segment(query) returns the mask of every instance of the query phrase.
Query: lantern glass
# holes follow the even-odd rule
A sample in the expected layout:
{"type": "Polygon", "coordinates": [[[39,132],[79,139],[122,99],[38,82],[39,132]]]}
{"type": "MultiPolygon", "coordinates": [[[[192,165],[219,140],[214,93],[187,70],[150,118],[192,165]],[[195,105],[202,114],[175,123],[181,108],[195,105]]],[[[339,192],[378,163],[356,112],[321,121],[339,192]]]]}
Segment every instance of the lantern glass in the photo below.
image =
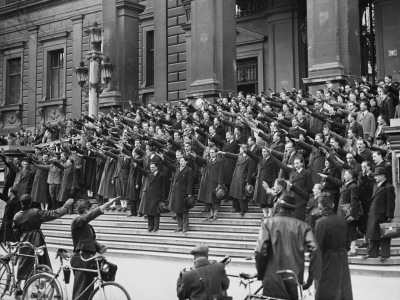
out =
{"type": "Polygon", "coordinates": [[[107,57],[105,57],[102,67],[102,71],[101,75],[104,81],[104,82],[109,83],[111,80],[112,74],[114,69],[114,65],[110,63],[110,59],[107,57]]]}
{"type": "Polygon", "coordinates": [[[79,67],[75,69],[75,73],[78,79],[79,84],[85,84],[88,79],[88,70],[87,66],[85,66],[83,61],[81,61],[79,67]]]}

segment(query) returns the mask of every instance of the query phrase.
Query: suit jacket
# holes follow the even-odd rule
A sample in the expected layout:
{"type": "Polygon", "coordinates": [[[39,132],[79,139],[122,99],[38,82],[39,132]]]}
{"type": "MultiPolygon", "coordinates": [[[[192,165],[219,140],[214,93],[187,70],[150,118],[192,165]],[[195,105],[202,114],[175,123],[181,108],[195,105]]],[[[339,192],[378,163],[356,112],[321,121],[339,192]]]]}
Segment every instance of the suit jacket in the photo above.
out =
{"type": "Polygon", "coordinates": [[[379,224],[386,222],[388,218],[393,219],[394,217],[395,201],[395,197],[396,197],[394,188],[389,182],[385,181],[379,187],[377,183],[374,185],[373,192],[371,199],[371,204],[369,214],[367,229],[366,238],[373,240],[380,240],[380,231],[379,224]]]}
{"type": "Polygon", "coordinates": [[[376,122],[375,118],[373,114],[367,111],[365,112],[359,112],[357,118],[357,123],[361,125],[362,126],[364,135],[363,138],[366,139],[369,137],[373,138],[376,130],[376,122]]]}
{"type": "Polygon", "coordinates": [[[96,218],[102,214],[100,208],[98,207],[84,216],[78,215],[73,221],[71,225],[71,234],[73,242],[73,251],[78,251],[82,250],[92,252],[94,253],[99,251],[101,247],[99,243],[96,240],[96,236],[95,232],[93,228],[89,223],[96,218]]]}

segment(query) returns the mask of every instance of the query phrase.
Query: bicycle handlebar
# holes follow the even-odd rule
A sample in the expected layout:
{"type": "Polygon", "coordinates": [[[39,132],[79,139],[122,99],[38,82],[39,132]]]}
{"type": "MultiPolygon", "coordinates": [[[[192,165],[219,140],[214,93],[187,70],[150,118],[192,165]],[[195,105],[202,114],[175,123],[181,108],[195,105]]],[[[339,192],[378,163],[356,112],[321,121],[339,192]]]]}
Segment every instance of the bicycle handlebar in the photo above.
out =
{"type": "Polygon", "coordinates": [[[81,260],[85,262],[88,262],[94,260],[98,260],[105,259],[105,257],[101,255],[97,254],[92,257],[87,258],[89,259],[84,259],[82,256],[82,252],[80,255],[81,260]]]}

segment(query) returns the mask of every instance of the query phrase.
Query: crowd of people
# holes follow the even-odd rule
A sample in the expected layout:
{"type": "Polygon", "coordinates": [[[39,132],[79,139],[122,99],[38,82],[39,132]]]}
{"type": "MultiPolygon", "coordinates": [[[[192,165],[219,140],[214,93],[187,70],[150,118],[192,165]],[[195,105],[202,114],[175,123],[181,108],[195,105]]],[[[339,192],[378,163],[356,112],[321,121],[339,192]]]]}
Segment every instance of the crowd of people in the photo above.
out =
{"type": "MultiPolygon", "coordinates": [[[[357,247],[368,248],[368,253],[364,258],[376,258],[382,247],[381,261],[390,258],[390,239],[380,239],[379,224],[391,221],[394,217],[395,193],[392,184],[391,149],[385,131],[391,119],[400,117],[399,84],[393,82],[389,74],[374,86],[363,77],[360,82],[348,83],[335,90],[331,84],[317,91],[315,96],[300,90],[263,93],[259,95],[238,93],[237,97],[222,96],[211,103],[205,99],[180,101],[176,104],[167,103],[142,105],[130,102],[130,107],[112,109],[110,113],[93,116],[84,115],[56,124],[46,124],[41,130],[11,134],[0,139],[1,144],[35,146],[35,154],[22,152],[20,158],[10,158],[3,151],[0,155],[6,166],[5,186],[1,197],[6,200],[30,195],[33,205],[43,210],[63,207],[69,198],[95,198],[100,205],[115,197],[120,197],[120,205],[108,205],[102,209],[125,212],[128,217],[146,217],[149,231],[156,232],[162,227],[159,216],[167,211],[172,211],[177,222],[176,232],[186,232],[190,230],[189,210],[194,197],[203,206],[207,221],[217,220],[221,200],[232,200],[232,213],[246,214],[249,202],[257,203],[266,220],[282,214],[280,202],[294,202],[288,206],[297,220],[305,221],[318,238],[315,246],[325,250],[327,245],[318,244],[324,240],[318,232],[318,221],[328,210],[346,224],[341,233],[346,245],[338,247],[348,256],[356,256],[356,240],[364,236],[364,243],[357,247]],[[321,209],[321,197],[327,200],[321,209]]],[[[9,200],[8,218],[3,218],[2,241],[12,238],[12,219],[19,202],[9,200]]],[[[72,205],[67,207],[72,214],[72,205]]]]}

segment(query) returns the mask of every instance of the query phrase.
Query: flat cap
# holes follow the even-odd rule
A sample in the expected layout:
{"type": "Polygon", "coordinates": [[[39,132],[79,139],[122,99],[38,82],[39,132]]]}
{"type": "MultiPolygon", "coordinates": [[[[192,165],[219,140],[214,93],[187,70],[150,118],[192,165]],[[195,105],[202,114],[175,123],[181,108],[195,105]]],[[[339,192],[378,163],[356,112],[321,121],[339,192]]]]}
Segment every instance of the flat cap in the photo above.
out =
{"type": "Polygon", "coordinates": [[[208,255],[209,250],[207,246],[201,245],[196,245],[190,252],[191,255],[196,255],[201,256],[201,255],[205,256],[209,256],[208,255]]]}
{"type": "Polygon", "coordinates": [[[81,214],[85,212],[85,211],[90,209],[92,205],[91,201],[89,200],[81,200],[77,205],[76,209],[79,215],[80,214],[81,214]]]}

